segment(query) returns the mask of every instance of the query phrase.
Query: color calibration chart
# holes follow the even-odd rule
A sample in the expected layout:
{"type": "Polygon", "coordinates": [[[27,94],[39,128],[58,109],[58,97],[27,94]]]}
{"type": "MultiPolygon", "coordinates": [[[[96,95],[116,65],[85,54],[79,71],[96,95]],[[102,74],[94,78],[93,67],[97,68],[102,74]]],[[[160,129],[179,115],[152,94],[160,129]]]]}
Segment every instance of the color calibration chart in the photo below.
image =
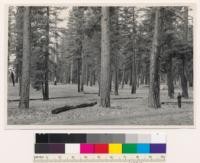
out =
{"type": "Polygon", "coordinates": [[[82,134],[49,133],[45,134],[36,134],[35,146],[34,163],[93,163],[143,163],[164,163],[166,158],[166,148],[167,150],[166,141],[166,136],[163,134],[82,134]]]}

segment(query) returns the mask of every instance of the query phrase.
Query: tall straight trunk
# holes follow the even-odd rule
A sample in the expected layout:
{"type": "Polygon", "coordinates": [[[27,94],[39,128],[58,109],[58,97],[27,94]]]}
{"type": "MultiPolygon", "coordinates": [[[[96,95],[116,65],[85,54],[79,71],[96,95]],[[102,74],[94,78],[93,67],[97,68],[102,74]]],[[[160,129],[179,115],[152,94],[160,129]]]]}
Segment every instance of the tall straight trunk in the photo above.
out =
{"type": "Polygon", "coordinates": [[[28,109],[29,107],[29,103],[30,85],[30,59],[31,55],[30,38],[30,7],[24,7],[24,12],[23,21],[24,19],[23,26],[23,56],[22,71],[22,75],[21,88],[20,95],[19,108],[24,108],[28,109]]]}
{"type": "Polygon", "coordinates": [[[70,84],[73,84],[73,60],[72,58],[70,65],[70,84]]]}
{"type": "Polygon", "coordinates": [[[92,71],[93,73],[92,67],[90,67],[89,76],[89,82],[91,87],[93,84],[93,75],[92,71]]]}
{"type": "Polygon", "coordinates": [[[119,15],[118,10],[120,10],[116,7],[111,7],[110,10],[110,15],[112,23],[111,21],[110,25],[111,23],[110,29],[111,27],[111,50],[112,48],[111,52],[111,56],[113,56],[114,63],[113,66],[114,70],[113,68],[113,73],[114,89],[114,94],[117,95],[118,95],[118,78],[119,70],[118,65],[119,67],[118,63],[119,65],[118,58],[119,54],[118,54],[120,49],[119,48],[119,40],[118,42],[119,36],[119,23],[118,18],[119,20],[119,15]]]}
{"type": "Polygon", "coordinates": [[[168,66],[167,71],[167,79],[168,91],[168,95],[170,98],[174,98],[174,89],[173,78],[172,65],[173,67],[172,62],[172,54],[169,54],[168,66]]]}
{"type": "Polygon", "coordinates": [[[85,80],[87,87],[88,85],[88,64],[86,62],[85,67],[85,80]]]}
{"type": "Polygon", "coordinates": [[[118,83],[118,75],[119,69],[118,71],[118,66],[116,66],[114,73],[114,94],[117,95],[118,95],[118,88],[119,84],[118,83]]]}
{"type": "Polygon", "coordinates": [[[159,73],[159,69],[160,63],[159,59],[160,49],[160,41],[161,25],[161,8],[157,7],[155,10],[155,18],[154,31],[153,38],[152,49],[150,59],[150,84],[149,89],[148,106],[150,107],[157,108],[161,107],[160,102],[160,84],[159,77],[160,79],[159,73]]]}
{"type": "Polygon", "coordinates": [[[103,107],[110,107],[110,36],[110,13],[109,13],[110,8],[108,7],[102,7],[101,10],[102,14],[101,23],[101,71],[100,88],[101,86],[100,93],[100,105],[103,107]]]}
{"type": "Polygon", "coordinates": [[[78,92],[81,92],[80,83],[80,69],[81,65],[79,64],[81,64],[80,59],[79,57],[77,60],[77,82],[78,88],[78,92]]]}
{"type": "Polygon", "coordinates": [[[23,7],[19,7],[17,8],[16,19],[16,43],[17,41],[16,48],[16,62],[17,60],[16,69],[16,81],[20,82],[19,83],[19,95],[20,97],[21,86],[22,64],[22,59],[23,53],[22,55],[23,51],[22,53],[23,45],[23,38],[22,40],[23,34],[22,30],[23,28],[23,17],[22,15],[23,11],[23,7]]]}
{"type": "Polygon", "coordinates": [[[81,86],[80,91],[84,91],[84,86],[85,72],[85,60],[83,47],[82,46],[81,59],[81,80],[80,78],[81,86]]]}
{"type": "Polygon", "coordinates": [[[133,80],[132,76],[133,72],[131,71],[133,71],[132,64],[131,64],[129,77],[130,77],[129,85],[132,86],[132,80],[133,80]]]}
{"type": "Polygon", "coordinates": [[[111,70],[110,75],[111,73],[110,78],[110,92],[112,92],[112,82],[113,76],[113,72],[111,70]]]}
{"type": "Polygon", "coordinates": [[[149,79],[150,81],[149,76],[150,78],[148,71],[149,73],[149,67],[147,63],[146,62],[145,71],[145,77],[144,75],[145,79],[144,77],[145,83],[145,85],[149,85],[149,79]]]}
{"type": "MultiPolygon", "coordinates": [[[[181,82],[182,94],[183,97],[188,98],[188,88],[186,74],[186,54],[183,54],[182,59],[182,70],[180,74],[181,78],[181,82]]],[[[184,31],[183,30],[184,34],[184,39],[186,45],[188,42],[188,7],[184,7],[184,31]]]]}
{"type": "Polygon", "coordinates": [[[136,93],[137,81],[136,66],[136,62],[135,49],[133,50],[132,63],[132,75],[131,73],[132,79],[132,85],[131,94],[135,94],[136,93]]]}
{"type": "Polygon", "coordinates": [[[121,86],[122,90],[124,88],[125,78],[125,64],[123,64],[122,77],[121,86]]]}
{"type": "MultiPolygon", "coordinates": [[[[56,31],[54,32],[55,38],[55,46],[54,61],[54,85],[57,85],[57,82],[58,78],[57,80],[58,74],[57,76],[58,71],[57,73],[58,69],[57,71],[58,67],[58,55],[57,51],[58,47],[58,39],[56,31]]],[[[56,13],[55,15],[55,29],[57,29],[57,21],[58,17],[56,13]]]]}
{"type": "Polygon", "coordinates": [[[133,26],[132,32],[133,30],[132,37],[132,51],[133,49],[132,54],[132,72],[131,77],[132,75],[132,81],[131,86],[132,86],[131,90],[131,94],[135,94],[136,92],[137,82],[136,67],[136,42],[135,29],[136,31],[135,26],[135,12],[133,7],[133,13],[132,18],[133,16],[132,20],[133,26]]]}
{"type": "Polygon", "coordinates": [[[46,32],[46,38],[45,53],[45,61],[44,65],[45,63],[45,67],[44,82],[44,94],[43,98],[44,100],[48,100],[49,98],[49,87],[48,78],[48,74],[49,70],[48,69],[49,53],[49,7],[47,7],[47,17],[46,32]]]}

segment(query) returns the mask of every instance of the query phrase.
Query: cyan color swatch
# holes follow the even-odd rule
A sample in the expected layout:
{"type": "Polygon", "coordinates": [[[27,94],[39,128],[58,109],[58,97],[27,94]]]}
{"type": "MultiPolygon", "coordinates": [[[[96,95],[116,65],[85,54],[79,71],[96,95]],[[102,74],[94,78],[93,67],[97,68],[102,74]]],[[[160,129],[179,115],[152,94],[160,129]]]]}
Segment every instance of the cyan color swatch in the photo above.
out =
{"type": "Polygon", "coordinates": [[[143,154],[148,153],[146,154],[150,153],[150,144],[137,144],[137,153],[142,153],[143,154]]]}

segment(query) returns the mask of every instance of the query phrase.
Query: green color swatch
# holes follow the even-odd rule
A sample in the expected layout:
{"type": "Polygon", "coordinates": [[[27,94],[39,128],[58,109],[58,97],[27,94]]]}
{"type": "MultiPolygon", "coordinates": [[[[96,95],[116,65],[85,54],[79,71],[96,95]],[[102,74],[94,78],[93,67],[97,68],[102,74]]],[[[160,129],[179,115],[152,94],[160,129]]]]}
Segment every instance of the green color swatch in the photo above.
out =
{"type": "Polygon", "coordinates": [[[135,144],[123,144],[122,147],[122,153],[126,154],[127,153],[137,153],[137,145],[135,144]]]}

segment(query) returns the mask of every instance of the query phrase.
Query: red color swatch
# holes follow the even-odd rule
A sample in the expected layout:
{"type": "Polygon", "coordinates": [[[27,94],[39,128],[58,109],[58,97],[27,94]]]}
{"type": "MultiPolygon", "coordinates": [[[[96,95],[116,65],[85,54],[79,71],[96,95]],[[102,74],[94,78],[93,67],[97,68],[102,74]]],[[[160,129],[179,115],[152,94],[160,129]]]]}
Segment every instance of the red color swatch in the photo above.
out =
{"type": "Polygon", "coordinates": [[[94,147],[94,153],[108,153],[108,144],[95,144],[94,147]]]}

